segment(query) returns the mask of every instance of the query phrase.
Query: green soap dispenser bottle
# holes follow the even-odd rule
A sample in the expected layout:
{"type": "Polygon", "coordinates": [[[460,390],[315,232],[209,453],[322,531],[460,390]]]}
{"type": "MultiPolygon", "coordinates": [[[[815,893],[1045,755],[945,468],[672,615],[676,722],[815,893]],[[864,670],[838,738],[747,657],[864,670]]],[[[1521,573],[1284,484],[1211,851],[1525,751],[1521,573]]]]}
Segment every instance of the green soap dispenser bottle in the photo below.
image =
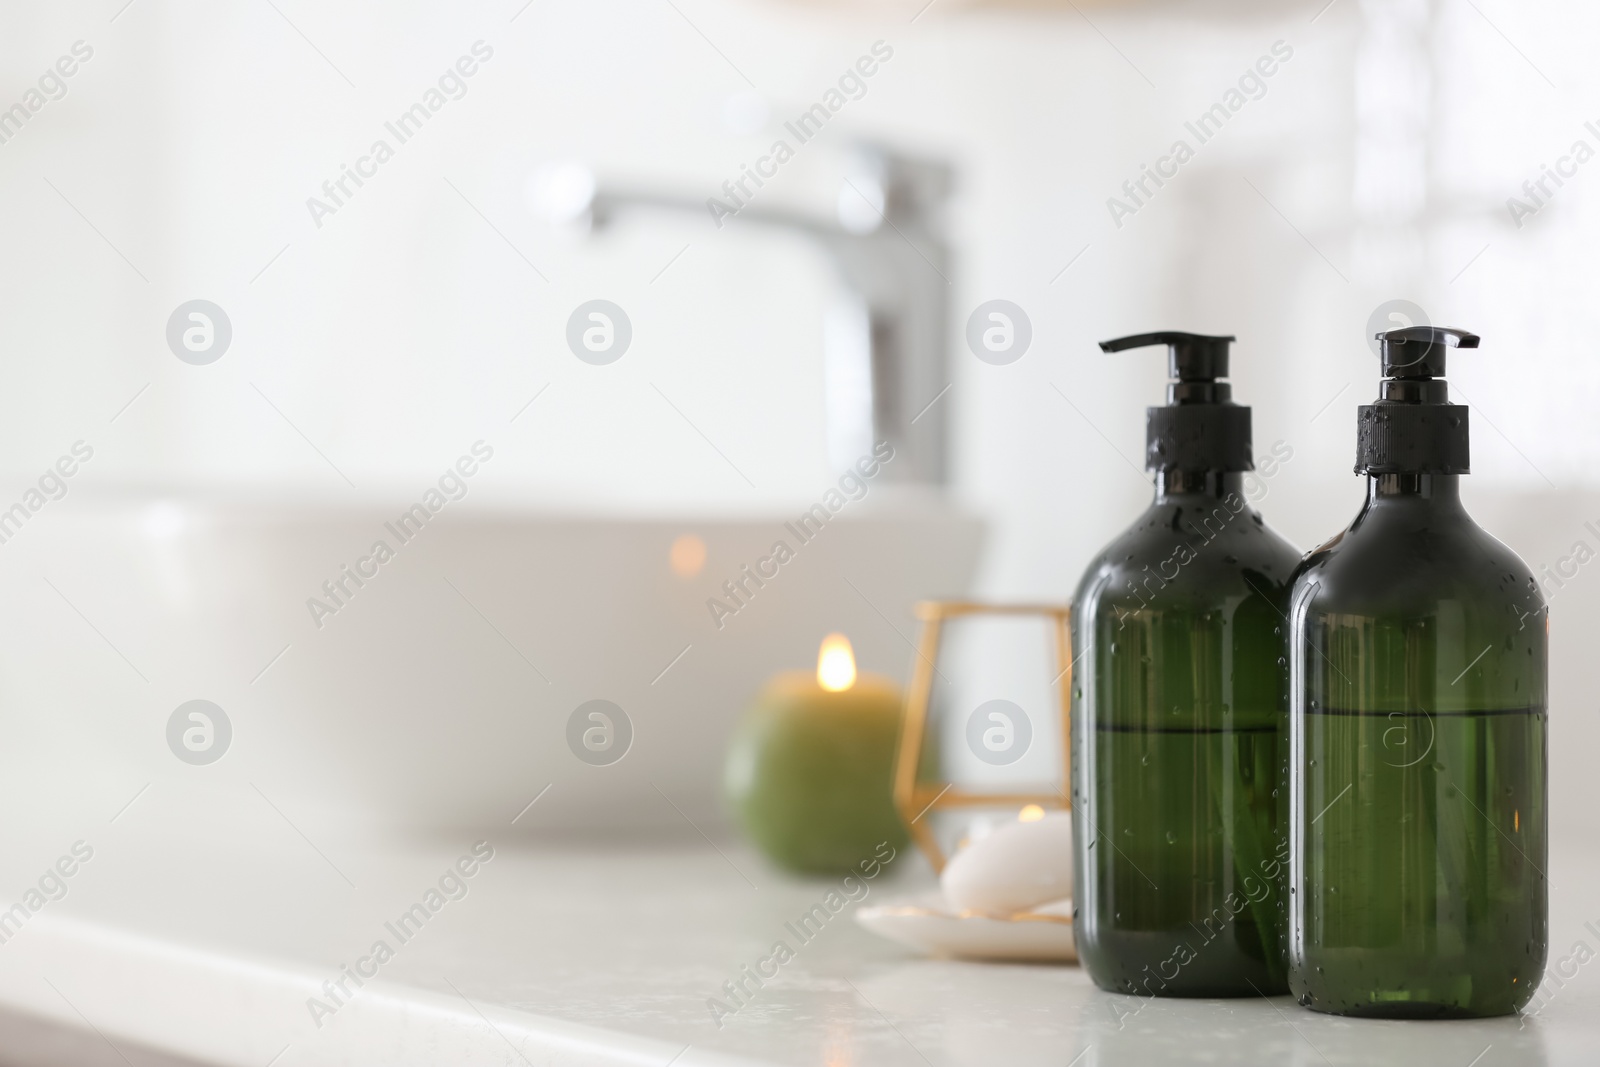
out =
{"type": "Polygon", "coordinates": [[[1426,1018],[1504,1015],[1525,1007],[1540,979],[1547,951],[1546,821],[1547,629],[1542,596],[1527,565],[1475,523],[1462,506],[1458,482],[1469,469],[1468,408],[1449,404],[1444,361],[1450,347],[1476,348],[1478,337],[1458,330],[1412,327],[1380,334],[1383,381],[1380,400],[1359,410],[1356,472],[1368,476],[1367,501],[1348,529],[1305,557],[1291,590],[1290,869],[1289,979],[1292,992],[1306,1008],[1345,1015],[1426,1018]]]}
{"type": "MultiPolygon", "coordinates": [[[[1073,602],[1072,785],[1075,849],[1075,930],[1080,958],[1100,988],[1139,995],[1248,996],[1286,992],[1283,946],[1281,778],[1286,752],[1287,670],[1282,651],[1287,584],[1301,554],[1269,528],[1251,505],[1245,475],[1252,469],[1250,408],[1233,403],[1227,375],[1230,338],[1168,332],[1103,342],[1105,352],[1164,343],[1169,349],[1168,405],[1147,411],[1147,469],[1155,472],[1155,499],[1147,511],[1088,566],[1073,602]]],[[[1279,445],[1275,463],[1293,453],[1279,445]]]]}

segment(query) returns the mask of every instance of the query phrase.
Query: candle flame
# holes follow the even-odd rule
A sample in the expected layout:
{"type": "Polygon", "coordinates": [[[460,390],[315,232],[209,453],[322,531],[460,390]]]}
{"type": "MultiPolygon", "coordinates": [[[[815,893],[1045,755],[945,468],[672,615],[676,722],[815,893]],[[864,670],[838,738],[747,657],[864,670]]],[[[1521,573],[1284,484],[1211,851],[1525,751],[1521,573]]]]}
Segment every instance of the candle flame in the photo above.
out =
{"type": "Polygon", "coordinates": [[[707,550],[705,542],[696,534],[682,534],[674,540],[669,550],[669,564],[673,572],[680,577],[687,578],[698,575],[706,562],[707,550]]]}
{"type": "Polygon", "coordinates": [[[856,681],[857,671],[851,643],[844,634],[832,633],[825,637],[820,646],[817,671],[817,680],[822,689],[831,692],[839,692],[850,689],[856,681]]]}
{"type": "Polygon", "coordinates": [[[1041,806],[1034,804],[1029,804],[1021,809],[1018,816],[1019,821],[1024,822],[1040,821],[1044,816],[1045,812],[1041,806]]]}

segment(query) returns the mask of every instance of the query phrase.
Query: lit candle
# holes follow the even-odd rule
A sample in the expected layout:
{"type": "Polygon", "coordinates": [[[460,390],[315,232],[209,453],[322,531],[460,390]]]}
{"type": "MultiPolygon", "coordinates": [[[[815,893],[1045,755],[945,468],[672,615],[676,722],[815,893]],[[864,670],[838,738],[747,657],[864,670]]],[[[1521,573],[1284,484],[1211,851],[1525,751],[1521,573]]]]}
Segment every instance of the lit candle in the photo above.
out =
{"type": "Polygon", "coordinates": [[[892,776],[902,697],[894,683],[878,675],[858,674],[851,644],[843,634],[829,634],[820,645],[816,673],[795,671],[778,675],[763,690],[735,732],[726,763],[725,785],[730,804],[751,840],[778,864],[802,872],[855,870],[886,842],[898,851],[906,844],[906,833],[892,802],[892,776]]]}

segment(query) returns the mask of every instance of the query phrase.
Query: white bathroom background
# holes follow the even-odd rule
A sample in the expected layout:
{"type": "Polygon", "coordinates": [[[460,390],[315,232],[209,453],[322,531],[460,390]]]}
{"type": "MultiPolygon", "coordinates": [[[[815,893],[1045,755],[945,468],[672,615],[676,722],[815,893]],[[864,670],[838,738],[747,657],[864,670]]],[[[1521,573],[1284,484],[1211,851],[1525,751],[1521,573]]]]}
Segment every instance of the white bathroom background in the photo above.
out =
{"type": "MultiPolygon", "coordinates": [[[[953,166],[950,389],[934,397],[950,421],[951,487],[926,506],[976,517],[987,530],[971,593],[1007,600],[1065,600],[1087,560],[1146,500],[1142,409],[1160,400],[1165,371],[1156,353],[1103,356],[1094,341],[1153,328],[1236,334],[1235,389],[1255,410],[1256,449],[1291,448],[1260,504],[1269,521],[1306,549],[1343,528],[1362,497],[1353,464],[1354,408],[1375,394],[1368,321],[1391,300],[1483,335],[1483,348],[1452,360],[1452,385],[1475,423],[1468,506],[1553,581],[1552,801],[1556,834],[1600,834],[1584,779],[1600,735],[1593,704],[1600,572],[1571,562],[1600,519],[1600,367],[1593,358],[1600,94],[1592,52],[1600,11],[1574,0],[1313,0],[1309,3],[813,4],[758,0],[320,4],[82,1],[8,9],[0,45],[0,108],[24,99],[61,57],[86,52],[62,90],[0,144],[0,503],[10,504],[80,439],[92,446],[70,499],[278,499],[399,506],[480,439],[496,450],[470,506],[666,524],[803,509],[838,477],[827,452],[823,337],[840,285],[808,239],[685,213],[633,213],[592,234],[551,219],[550,179],[584,167],[605,186],[711,198],[878,41],[891,53],[854,99],[759,192],[764,206],[830,213],[852,142],[877,139],[953,166]],[[464,56],[477,68],[434,116],[329,214],[307,206],[464,56]],[[562,340],[573,307],[599,297],[628,309],[636,357],[598,371],[571,358],[562,340]],[[234,331],[229,357],[194,374],[164,342],[172,310],[197,298],[224,308],[234,331]],[[1033,327],[1026,357],[1002,367],[974,359],[960,339],[969,312],[990,298],[1018,303],[1033,327]],[[1244,102],[1165,183],[1135,202],[1125,189],[1230,92],[1244,102]]],[[[8,661],[8,732],[32,743],[5,756],[33,781],[69,771],[93,720],[64,728],[47,679],[76,677],[92,650],[79,643],[50,663],[8,661]]],[[[870,667],[904,677],[914,627],[903,603],[862,654],[870,667]]],[[[0,595],[17,606],[52,603],[14,544],[0,544],[0,595]]],[[[1021,666],[1000,646],[968,664],[973,691],[1021,666]]],[[[706,700],[734,708],[748,693],[716,690],[720,660],[703,663],[706,700]]],[[[674,648],[640,647],[639,658],[666,662],[674,648]]],[[[38,625],[24,606],[10,627],[38,625]]]]}

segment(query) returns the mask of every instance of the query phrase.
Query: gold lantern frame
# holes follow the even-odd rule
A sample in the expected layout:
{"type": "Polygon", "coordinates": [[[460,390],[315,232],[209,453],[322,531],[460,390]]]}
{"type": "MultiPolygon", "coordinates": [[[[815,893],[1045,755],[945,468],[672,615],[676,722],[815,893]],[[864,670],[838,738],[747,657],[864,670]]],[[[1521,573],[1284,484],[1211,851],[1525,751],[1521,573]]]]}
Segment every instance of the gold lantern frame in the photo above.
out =
{"type": "Polygon", "coordinates": [[[897,810],[917,846],[927,858],[937,875],[947,862],[929,825],[921,820],[932,810],[969,807],[1035,805],[1069,811],[1071,762],[1070,703],[1072,672],[1069,607],[1051,605],[991,604],[969,601],[924,601],[916,604],[913,612],[922,624],[914,668],[903,711],[892,793],[897,810]],[[950,782],[917,780],[929,716],[934,676],[945,622],[979,615],[1004,616],[1037,616],[1053,621],[1053,626],[1060,722],[1062,781],[1056,793],[986,793],[960,789],[950,782]]]}

